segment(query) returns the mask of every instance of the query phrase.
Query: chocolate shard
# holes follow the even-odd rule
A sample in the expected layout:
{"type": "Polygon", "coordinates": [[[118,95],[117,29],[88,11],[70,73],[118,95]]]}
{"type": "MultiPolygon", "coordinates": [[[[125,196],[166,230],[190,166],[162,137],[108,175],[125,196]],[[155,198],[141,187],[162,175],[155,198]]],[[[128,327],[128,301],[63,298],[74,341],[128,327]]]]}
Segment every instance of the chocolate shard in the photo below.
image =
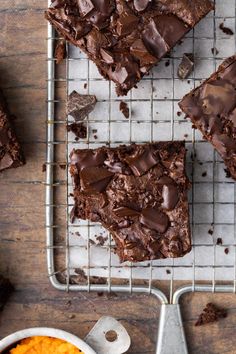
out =
{"type": "Polygon", "coordinates": [[[0,89],[0,173],[6,169],[19,167],[24,164],[25,164],[25,160],[19,143],[18,142],[12,126],[12,117],[9,112],[9,111],[4,97],[0,89]]]}
{"type": "Polygon", "coordinates": [[[190,75],[193,70],[194,64],[194,58],[192,53],[184,53],[183,56],[181,63],[179,65],[177,73],[178,77],[183,80],[184,79],[185,79],[190,75]]]}
{"type": "Polygon", "coordinates": [[[81,183],[81,187],[83,191],[88,192],[86,193],[91,192],[91,193],[96,192],[100,193],[104,191],[109,183],[112,177],[113,177],[113,173],[102,167],[96,167],[90,166],[92,167],[87,167],[81,170],[80,175],[81,183]]]}
{"type": "Polygon", "coordinates": [[[74,189],[73,194],[75,203],[71,216],[73,222],[77,218],[86,219],[100,223],[111,233],[116,244],[116,251],[121,261],[131,261],[135,262],[170,257],[180,257],[190,251],[191,247],[187,193],[189,182],[185,173],[185,147],[184,142],[164,142],[141,145],[124,145],[115,148],[103,147],[96,149],[73,150],[71,154],[71,162],[70,171],[72,176],[74,189]]]}
{"type": "Polygon", "coordinates": [[[173,46],[205,16],[214,8],[211,0],[197,0],[193,1],[187,0],[126,0],[63,0],[53,2],[45,14],[46,18],[66,40],[83,50],[96,65],[100,73],[104,78],[115,82],[117,95],[126,95],[130,89],[136,86],[143,76],[167,54],[173,46]]]}
{"type": "Polygon", "coordinates": [[[127,157],[126,160],[127,163],[133,172],[136,176],[140,176],[146,173],[146,172],[157,164],[159,160],[158,156],[154,155],[154,153],[151,149],[147,148],[146,149],[141,148],[134,156],[127,157]]]}
{"type": "Polygon", "coordinates": [[[167,215],[157,209],[151,208],[147,208],[142,210],[140,218],[140,222],[147,227],[156,231],[163,234],[167,229],[169,224],[169,219],[167,215]]]}
{"type": "Polygon", "coordinates": [[[85,119],[94,109],[97,101],[96,96],[92,95],[82,95],[75,91],[74,91],[69,95],[67,103],[67,114],[72,116],[76,121],[80,121],[85,119]]]}
{"type": "Polygon", "coordinates": [[[180,107],[191,120],[194,126],[201,131],[205,139],[209,141],[215,148],[224,160],[226,166],[232,178],[236,179],[236,137],[235,126],[236,88],[236,56],[232,56],[224,61],[215,73],[200,86],[192,91],[183,98],[179,104],[180,107]]]}
{"type": "Polygon", "coordinates": [[[222,31],[224,33],[228,35],[232,35],[235,33],[229,28],[224,26],[224,23],[221,23],[219,26],[219,27],[222,31]]]}

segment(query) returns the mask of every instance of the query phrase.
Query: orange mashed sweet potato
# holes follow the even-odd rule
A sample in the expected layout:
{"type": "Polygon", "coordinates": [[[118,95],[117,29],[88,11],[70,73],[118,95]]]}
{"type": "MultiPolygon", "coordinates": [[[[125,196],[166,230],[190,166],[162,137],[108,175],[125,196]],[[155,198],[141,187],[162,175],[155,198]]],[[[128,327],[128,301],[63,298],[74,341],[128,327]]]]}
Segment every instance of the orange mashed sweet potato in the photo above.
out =
{"type": "Polygon", "coordinates": [[[83,352],[71,344],[65,341],[59,339],[48,337],[38,336],[34,336],[36,337],[32,337],[22,340],[16,347],[16,348],[10,350],[9,354],[84,354],[83,352]]]}

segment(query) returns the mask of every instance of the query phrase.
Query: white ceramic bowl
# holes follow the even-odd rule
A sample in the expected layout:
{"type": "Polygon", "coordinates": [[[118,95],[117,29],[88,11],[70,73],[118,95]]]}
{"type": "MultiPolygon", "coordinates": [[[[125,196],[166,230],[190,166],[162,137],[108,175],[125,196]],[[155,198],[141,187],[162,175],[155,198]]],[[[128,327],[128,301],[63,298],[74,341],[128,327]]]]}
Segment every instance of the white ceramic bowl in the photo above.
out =
{"type": "Polygon", "coordinates": [[[86,354],[96,354],[96,352],[86,343],[81,339],[76,336],[69,333],[65,331],[57,329],[42,327],[38,327],[40,328],[32,328],[19,331],[12,334],[6,337],[0,341],[0,353],[8,348],[14,346],[12,345],[16,344],[23,339],[28,338],[34,336],[46,336],[64,340],[70,343],[79,349],[86,354]]]}

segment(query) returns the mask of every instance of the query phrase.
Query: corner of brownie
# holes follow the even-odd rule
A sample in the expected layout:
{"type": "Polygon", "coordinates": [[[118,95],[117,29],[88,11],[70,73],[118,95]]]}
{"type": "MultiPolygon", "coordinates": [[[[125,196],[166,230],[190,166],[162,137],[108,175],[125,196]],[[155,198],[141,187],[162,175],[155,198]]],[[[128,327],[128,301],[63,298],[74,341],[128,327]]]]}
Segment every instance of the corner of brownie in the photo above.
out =
{"type": "Polygon", "coordinates": [[[209,0],[128,0],[88,0],[84,1],[70,0],[54,0],[45,14],[46,19],[54,26],[59,33],[71,43],[83,50],[96,65],[101,75],[105,78],[115,82],[117,95],[124,95],[139,82],[144,75],[149,73],[150,69],[159,62],[161,58],[165,56],[184,35],[188,32],[210,11],[214,8],[213,3],[209,0]]]}
{"type": "Polygon", "coordinates": [[[191,250],[191,241],[187,192],[190,184],[185,172],[185,158],[186,152],[184,142],[161,142],[152,144],[138,145],[134,144],[127,146],[123,145],[116,148],[103,147],[93,150],[89,149],[73,150],[70,155],[71,161],[70,171],[72,176],[74,187],[74,197],[75,203],[71,215],[72,220],[78,218],[100,223],[111,233],[116,244],[116,250],[121,262],[128,261],[137,262],[147,260],[171,257],[181,257],[191,250]]]}

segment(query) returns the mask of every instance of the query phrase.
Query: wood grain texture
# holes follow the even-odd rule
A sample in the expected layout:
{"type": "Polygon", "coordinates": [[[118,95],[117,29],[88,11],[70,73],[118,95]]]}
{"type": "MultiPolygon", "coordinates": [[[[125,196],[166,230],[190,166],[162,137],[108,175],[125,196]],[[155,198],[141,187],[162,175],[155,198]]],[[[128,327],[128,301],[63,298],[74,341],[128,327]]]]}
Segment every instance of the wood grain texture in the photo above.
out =
{"type": "MultiPolygon", "coordinates": [[[[14,170],[6,171],[0,175],[0,272],[11,279],[16,289],[0,317],[0,338],[16,330],[33,326],[50,326],[65,329],[81,337],[86,335],[97,319],[103,315],[112,315],[124,323],[132,338],[132,345],[129,354],[154,354],[160,306],[155,298],[148,296],[128,296],[120,294],[110,297],[84,293],[68,294],[52,289],[47,276],[45,250],[44,187],[43,183],[45,176],[42,170],[42,165],[45,160],[46,80],[46,23],[43,12],[47,4],[46,0],[11,0],[0,0],[0,82],[5,91],[13,114],[18,115],[15,122],[17,134],[23,145],[27,160],[27,166],[14,170]]],[[[184,322],[190,353],[197,354],[235,354],[236,339],[235,335],[236,323],[236,295],[188,294],[181,299],[184,322]],[[195,320],[209,300],[228,309],[228,317],[218,323],[201,327],[194,327],[195,320]]],[[[59,235],[60,242],[64,242],[63,235],[59,235]]],[[[63,162],[63,154],[59,151],[59,155],[63,162]]],[[[63,131],[61,131],[58,138],[63,137],[63,131]]],[[[60,177],[62,171],[58,171],[60,177]]],[[[168,287],[165,283],[162,287],[168,287]]]]}

